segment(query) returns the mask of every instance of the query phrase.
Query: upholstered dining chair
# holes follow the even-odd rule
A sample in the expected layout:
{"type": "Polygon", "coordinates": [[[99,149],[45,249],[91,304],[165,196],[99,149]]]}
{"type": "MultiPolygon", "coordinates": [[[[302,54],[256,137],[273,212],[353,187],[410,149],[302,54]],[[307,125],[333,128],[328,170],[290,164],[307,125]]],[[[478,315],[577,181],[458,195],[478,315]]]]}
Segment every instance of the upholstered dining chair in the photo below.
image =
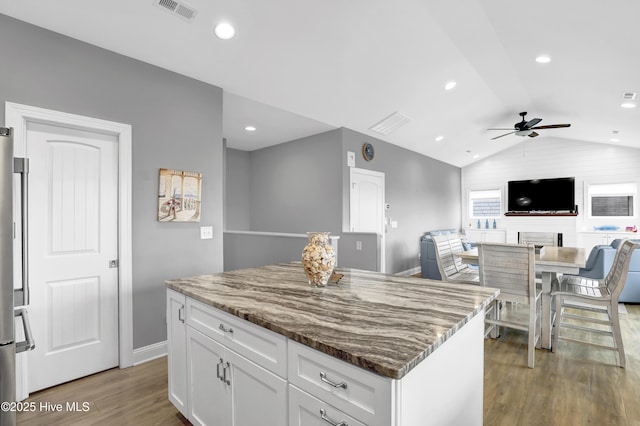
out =
{"type": "Polygon", "coordinates": [[[611,269],[604,279],[597,280],[575,276],[564,276],[552,284],[551,298],[555,298],[556,316],[554,326],[554,336],[552,346],[552,352],[556,351],[560,339],[594,346],[618,352],[621,369],[625,367],[625,355],[620,326],[618,308],[618,299],[626,281],[633,252],[640,244],[627,240],[617,250],[611,269]],[[612,345],[605,345],[586,340],[560,335],[563,327],[612,337],[612,345]],[[604,320],[595,315],[589,316],[586,312],[605,314],[608,319],[604,320]],[[566,308],[570,308],[573,312],[567,312],[566,308]]]}
{"type": "Polygon", "coordinates": [[[480,281],[483,286],[500,288],[500,295],[494,301],[488,312],[485,321],[489,326],[486,334],[491,333],[492,337],[497,337],[500,326],[528,332],[527,349],[527,364],[529,368],[534,368],[535,360],[535,347],[539,345],[541,332],[541,290],[536,286],[535,277],[535,249],[534,245],[478,243],[478,254],[480,281]],[[527,306],[527,317],[526,322],[506,319],[501,319],[501,306],[503,301],[519,303],[527,306]]]}

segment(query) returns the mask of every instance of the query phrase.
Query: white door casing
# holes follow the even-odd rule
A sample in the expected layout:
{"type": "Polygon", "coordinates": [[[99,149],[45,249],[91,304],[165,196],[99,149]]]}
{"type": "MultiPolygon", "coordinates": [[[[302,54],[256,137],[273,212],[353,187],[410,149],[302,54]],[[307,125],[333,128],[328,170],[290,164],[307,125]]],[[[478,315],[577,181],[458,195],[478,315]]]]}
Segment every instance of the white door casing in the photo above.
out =
{"type": "Polygon", "coordinates": [[[385,173],[364,169],[351,167],[350,172],[350,223],[349,228],[351,232],[369,232],[376,233],[381,237],[379,258],[380,266],[379,265],[380,272],[385,272],[385,217],[384,213],[385,193],[385,173]]]}
{"type": "Polygon", "coordinates": [[[31,300],[29,310],[34,338],[39,344],[28,353],[28,391],[33,392],[118,366],[117,207],[117,139],[111,135],[34,122],[27,125],[27,157],[30,161],[29,190],[29,252],[31,300]]]}
{"type": "MultiPolygon", "coordinates": [[[[131,202],[131,151],[132,133],[129,125],[49,110],[7,102],[5,106],[5,119],[6,125],[14,128],[15,157],[25,157],[27,153],[27,128],[35,123],[46,123],[71,128],[82,129],[114,137],[117,144],[117,186],[116,190],[117,210],[117,252],[118,266],[115,270],[118,286],[117,306],[119,319],[118,323],[118,364],[121,368],[133,365],[132,319],[131,292],[132,288],[131,202]]],[[[17,399],[21,400],[27,397],[27,363],[23,356],[17,358],[17,399]]],[[[19,255],[15,261],[20,262],[19,255]]]]}

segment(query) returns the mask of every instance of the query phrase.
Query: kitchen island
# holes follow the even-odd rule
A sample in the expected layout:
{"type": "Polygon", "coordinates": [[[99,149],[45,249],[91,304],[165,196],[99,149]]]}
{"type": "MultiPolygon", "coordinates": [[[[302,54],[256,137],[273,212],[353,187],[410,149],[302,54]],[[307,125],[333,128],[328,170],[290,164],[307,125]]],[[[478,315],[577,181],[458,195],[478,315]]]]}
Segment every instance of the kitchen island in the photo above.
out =
{"type": "Polygon", "coordinates": [[[167,281],[168,292],[167,311],[169,354],[169,398],[192,423],[223,425],[368,425],[401,426],[437,424],[482,424],[484,344],[484,310],[497,295],[499,290],[479,286],[450,284],[418,278],[403,277],[359,270],[337,268],[335,272],[340,279],[323,288],[309,287],[301,263],[296,262],[167,281]]]}

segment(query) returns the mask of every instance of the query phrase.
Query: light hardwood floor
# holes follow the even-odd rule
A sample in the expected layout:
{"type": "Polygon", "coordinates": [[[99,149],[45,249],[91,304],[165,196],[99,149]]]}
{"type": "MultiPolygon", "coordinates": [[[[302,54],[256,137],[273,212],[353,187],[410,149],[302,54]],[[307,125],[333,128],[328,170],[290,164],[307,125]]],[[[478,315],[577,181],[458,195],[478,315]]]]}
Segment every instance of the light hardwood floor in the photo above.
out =
{"type": "MultiPolygon", "coordinates": [[[[498,340],[485,340],[485,376],[484,425],[640,425],[640,305],[626,305],[628,313],[620,316],[627,358],[627,369],[617,367],[617,355],[613,352],[561,341],[557,351],[536,350],[536,368],[530,370],[526,365],[526,341],[524,333],[508,330],[498,340]]],[[[28,401],[49,403],[89,402],[89,411],[79,413],[63,412],[59,413],[38,411],[18,414],[18,425],[178,425],[189,424],[167,400],[167,373],[166,358],[161,358],[141,365],[123,370],[114,369],[33,394],[28,401]]]]}

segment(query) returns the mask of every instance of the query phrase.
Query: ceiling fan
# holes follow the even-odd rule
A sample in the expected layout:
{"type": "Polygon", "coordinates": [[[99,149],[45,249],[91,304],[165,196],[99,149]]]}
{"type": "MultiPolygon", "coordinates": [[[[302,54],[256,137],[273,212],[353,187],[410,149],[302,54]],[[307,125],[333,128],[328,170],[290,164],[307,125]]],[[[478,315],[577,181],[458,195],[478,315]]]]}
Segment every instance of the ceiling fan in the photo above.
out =
{"type": "Polygon", "coordinates": [[[528,112],[520,112],[519,114],[523,119],[519,122],[515,123],[514,130],[505,128],[493,128],[487,130],[513,130],[507,133],[497,136],[490,140],[494,140],[514,133],[519,136],[524,136],[535,137],[539,135],[535,130],[557,128],[570,127],[570,124],[557,124],[551,125],[535,126],[543,120],[537,117],[526,122],[525,117],[528,112]]]}

